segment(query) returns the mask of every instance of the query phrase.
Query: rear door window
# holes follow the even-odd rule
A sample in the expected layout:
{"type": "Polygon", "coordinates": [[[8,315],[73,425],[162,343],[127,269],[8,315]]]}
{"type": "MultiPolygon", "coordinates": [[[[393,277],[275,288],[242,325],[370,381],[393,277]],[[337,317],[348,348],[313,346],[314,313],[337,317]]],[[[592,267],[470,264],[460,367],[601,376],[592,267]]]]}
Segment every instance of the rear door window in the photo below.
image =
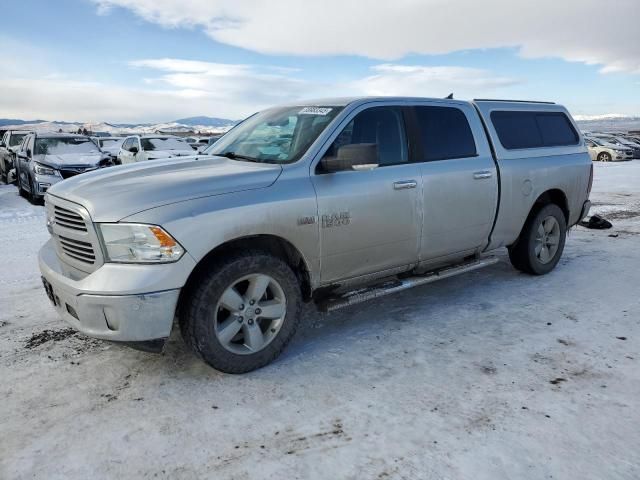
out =
{"type": "Polygon", "coordinates": [[[491,115],[491,120],[498,135],[500,142],[505,149],[520,149],[576,145],[580,138],[566,115],[561,112],[508,111],[493,111],[491,115]]]}
{"type": "Polygon", "coordinates": [[[475,141],[468,121],[463,111],[458,108],[452,107],[428,106],[414,106],[418,127],[418,133],[422,146],[422,158],[416,160],[421,161],[431,161],[460,158],[477,156],[475,141]]]}

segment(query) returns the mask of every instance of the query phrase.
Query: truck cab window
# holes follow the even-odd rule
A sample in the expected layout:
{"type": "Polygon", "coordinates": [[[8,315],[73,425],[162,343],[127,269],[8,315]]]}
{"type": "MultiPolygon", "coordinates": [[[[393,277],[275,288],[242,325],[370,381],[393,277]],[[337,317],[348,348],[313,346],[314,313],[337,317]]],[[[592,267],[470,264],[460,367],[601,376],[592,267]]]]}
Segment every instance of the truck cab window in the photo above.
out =
{"type": "Polygon", "coordinates": [[[369,143],[377,144],[379,162],[380,166],[394,165],[408,162],[406,139],[402,113],[399,108],[391,107],[374,107],[357,114],[341,132],[328,150],[326,155],[335,157],[339,148],[347,145],[369,143]]]}
{"type": "Polygon", "coordinates": [[[417,106],[415,109],[419,134],[423,149],[422,161],[433,161],[477,156],[476,147],[472,132],[465,114],[460,109],[453,107],[427,106],[417,106]]]}

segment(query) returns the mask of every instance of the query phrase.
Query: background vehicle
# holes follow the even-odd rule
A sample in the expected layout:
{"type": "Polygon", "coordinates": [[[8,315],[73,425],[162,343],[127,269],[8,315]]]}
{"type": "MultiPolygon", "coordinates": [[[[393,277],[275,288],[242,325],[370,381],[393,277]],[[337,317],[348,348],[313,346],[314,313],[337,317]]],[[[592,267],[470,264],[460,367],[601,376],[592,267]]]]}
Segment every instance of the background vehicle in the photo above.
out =
{"type": "Polygon", "coordinates": [[[640,159],[640,146],[633,142],[619,135],[595,134],[590,138],[600,139],[610,144],[620,147],[626,147],[632,151],[632,159],[640,159]]]}
{"type": "Polygon", "coordinates": [[[65,320],[90,336],[117,341],[136,342],[148,349],[161,349],[177,315],[183,338],[206,362],[220,370],[237,374],[264,366],[280,354],[298,327],[301,301],[315,302],[323,310],[332,310],[494,264],[498,260],[486,253],[507,246],[512,264],[523,272],[540,276],[553,270],[562,256],[567,230],[587,215],[594,168],[584,143],[565,108],[547,103],[478,100],[470,103],[452,99],[388,98],[332,99],[317,103],[282,106],[255,114],[224,135],[205,155],[176,162],[169,160],[102,171],[56,185],[47,193],[47,212],[52,238],[41,248],[39,261],[47,294],[65,320]]]}
{"type": "Polygon", "coordinates": [[[110,160],[108,154],[101,152],[98,146],[87,136],[70,134],[48,133],[31,133],[25,137],[17,153],[16,165],[17,169],[17,181],[20,194],[27,196],[34,202],[40,200],[51,186],[63,180],[84,172],[107,166],[110,160]]]}
{"type": "Polygon", "coordinates": [[[4,133],[0,142],[0,180],[7,182],[9,171],[15,167],[15,158],[16,152],[25,136],[32,132],[21,130],[9,130],[4,133]]]}
{"type": "Polygon", "coordinates": [[[121,164],[131,163],[149,160],[155,160],[159,159],[195,155],[192,147],[184,140],[178,137],[162,135],[145,135],[143,136],[131,136],[126,138],[121,147],[117,157],[121,164]]]}
{"type": "Polygon", "coordinates": [[[592,160],[606,162],[631,160],[633,157],[633,151],[625,146],[612,144],[601,138],[591,137],[585,137],[585,142],[588,148],[589,153],[592,160]]]}
{"type": "Polygon", "coordinates": [[[94,137],[93,140],[103,152],[107,153],[110,157],[114,164],[119,164],[118,155],[121,147],[125,139],[122,137],[94,137]]]}

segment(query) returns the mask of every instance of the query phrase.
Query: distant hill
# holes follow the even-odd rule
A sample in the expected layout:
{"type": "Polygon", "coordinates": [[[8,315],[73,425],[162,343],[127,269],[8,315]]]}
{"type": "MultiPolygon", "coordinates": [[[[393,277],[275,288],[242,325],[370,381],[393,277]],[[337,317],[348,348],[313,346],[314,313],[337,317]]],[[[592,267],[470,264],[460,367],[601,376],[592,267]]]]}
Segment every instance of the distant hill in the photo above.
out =
{"type": "Polygon", "coordinates": [[[237,121],[226,119],[213,117],[201,116],[197,116],[174,120],[173,123],[192,126],[220,127],[226,127],[231,126],[237,123],[237,121]]]}
{"type": "Polygon", "coordinates": [[[59,121],[7,119],[0,119],[0,127],[7,129],[19,129],[43,132],[59,131],[75,133],[79,129],[86,129],[91,132],[104,132],[114,134],[151,134],[161,132],[165,134],[173,133],[178,134],[188,134],[192,132],[207,135],[218,135],[224,133],[234,125],[236,121],[212,117],[198,116],[170,122],[153,124],[148,123],[138,124],[119,124],[103,122],[71,122],[59,121]]]}
{"type": "Polygon", "coordinates": [[[602,131],[618,131],[623,132],[631,130],[640,130],[640,116],[629,116],[617,114],[608,114],[606,115],[599,115],[587,116],[575,115],[574,117],[579,127],[583,132],[602,131]]]}
{"type": "Polygon", "coordinates": [[[9,119],[0,119],[0,127],[9,126],[13,126],[29,124],[36,124],[46,122],[43,120],[31,120],[9,119]]]}

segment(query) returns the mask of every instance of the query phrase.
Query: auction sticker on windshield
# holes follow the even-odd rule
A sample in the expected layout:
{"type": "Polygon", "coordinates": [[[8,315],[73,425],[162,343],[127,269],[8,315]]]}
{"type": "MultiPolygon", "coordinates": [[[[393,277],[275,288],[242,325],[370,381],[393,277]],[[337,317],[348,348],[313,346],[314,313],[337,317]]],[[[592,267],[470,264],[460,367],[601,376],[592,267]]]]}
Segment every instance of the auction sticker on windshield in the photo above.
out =
{"type": "Polygon", "coordinates": [[[321,107],[305,107],[298,113],[300,114],[321,115],[326,115],[333,110],[331,109],[333,108],[321,107]]]}

